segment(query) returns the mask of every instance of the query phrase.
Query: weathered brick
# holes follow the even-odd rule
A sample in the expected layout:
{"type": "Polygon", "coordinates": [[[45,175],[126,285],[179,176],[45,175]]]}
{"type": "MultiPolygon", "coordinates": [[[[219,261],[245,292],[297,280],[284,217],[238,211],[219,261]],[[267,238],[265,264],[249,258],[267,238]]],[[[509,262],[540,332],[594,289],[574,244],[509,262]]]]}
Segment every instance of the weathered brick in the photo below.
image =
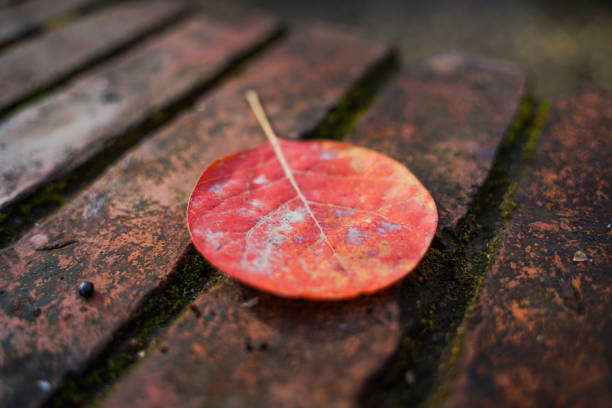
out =
{"type": "Polygon", "coordinates": [[[347,138],[349,142],[365,146],[384,153],[405,164],[423,183],[430,191],[435,199],[439,214],[439,223],[436,235],[446,246],[456,241],[458,221],[466,215],[473,195],[484,182],[492,165],[496,151],[526,91],[526,78],[523,72],[514,65],[452,53],[439,55],[409,69],[387,90],[376,105],[365,115],[355,133],[347,138]]]}
{"type": "Polygon", "coordinates": [[[161,347],[131,373],[105,403],[105,407],[195,406],[222,407],[278,406],[331,407],[353,406],[352,402],[368,375],[375,371],[397,346],[398,334],[401,330],[396,302],[397,290],[393,288],[371,296],[340,302],[318,302],[284,299],[250,289],[229,278],[197,301],[195,306],[202,316],[187,312],[173,325],[161,347]]]}
{"type": "Polygon", "coordinates": [[[83,8],[95,3],[97,0],[32,0],[21,2],[24,4],[18,4],[0,11],[0,45],[39,28],[47,21],[59,15],[83,8]]]}
{"type": "Polygon", "coordinates": [[[262,143],[264,138],[244,99],[245,90],[252,87],[259,92],[280,135],[299,135],[313,128],[375,61],[386,55],[387,48],[369,44],[358,38],[320,26],[308,29],[256,62],[240,77],[233,80],[199,104],[194,111],[183,116],[130,152],[81,195],[33,230],[16,244],[0,252],[0,331],[1,393],[4,406],[33,406],[45,396],[36,386],[37,379],[46,379],[54,389],[69,370],[79,370],[113,336],[113,332],[135,312],[141,299],[164,280],[174,269],[190,241],[185,222],[185,211],[190,191],[203,168],[215,158],[262,143]],[[76,287],[81,280],[92,280],[97,290],[87,302],[76,294],[76,287]],[[51,250],[35,250],[53,247],[58,240],[70,240],[71,244],[51,250]]]}
{"type": "Polygon", "coordinates": [[[180,2],[156,1],[124,2],[71,24],[34,40],[12,48],[0,56],[0,81],[3,85],[3,90],[0,96],[0,110],[22,100],[42,88],[64,78],[81,67],[126,45],[145,34],[169,21],[184,9],[180,2]]]}
{"type": "Polygon", "coordinates": [[[514,199],[518,206],[502,236],[499,253],[484,282],[481,295],[468,322],[459,363],[459,377],[445,406],[545,406],[612,407],[610,375],[612,371],[612,281],[611,208],[612,184],[610,132],[612,128],[612,96],[589,90],[557,102],[537,143],[535,158],[525,170],[514,199]]]}
{"type": "Polygon", "coordinates": [[[14,0],[0,0],[0,8],[2,8],[7,7],[11,5],[16,4],[14,0]]]}
{"type": "Polygon", "coordinates": [[[155,112],[186,95],[193,87],[198,86],[213,78],[225,69],[233,59],[258,45],[275,32],[277,25],[267,17],[254,15],[248,24],[227,24],[215,22],[202,16],[192,18],[171,31],[152,39],[119,59],[108,63],[69,86],[4,122],[0,127],[2,142],[0,146],[0,209],[28,194],[49,180],[65,174],[93,156],[114,140],[155,112]]]}
{"type": "MultiPolygon", "coordinates": [[[[281,299],[246,287],[228,279],[198,299],[194,305],[200,313],[187,313],[174,323],[160,348],[130,374],[106,402],[106,407],[139,406],[313,406],[338,407],[353,406],[365,382],[397,349],[404,329],[400,316],[397,285],[376,295],[343,302],[321,303],[281,299]]],[[[373,145],[405,162],[408,154],[414,155],[410,163],[421,170],[435,163],[437,154],[445,155],[452,147],[453,166],[483,169],[482,178],[469,178],[475,182],[481,182],[491,162],[489,154],[479,155],[470,137],[494,150],[512,119],[524,90],[524,75],[511,66],[454,56],[436,58],[414,68],[400,77],[361,121],[350,141],[354,143],[373,145]],[[418,106],[424,102],[430,113],[418,106]],[[455,140],[461,146],[449,147],[455,140]],[[485,163],[472,164],[474,159],[485,163]]],[[[472,185],[446,172],[429,174],[427,187],[434,193],[442,191],[440,186],[467,196],[466,190],[472,185]]]]}

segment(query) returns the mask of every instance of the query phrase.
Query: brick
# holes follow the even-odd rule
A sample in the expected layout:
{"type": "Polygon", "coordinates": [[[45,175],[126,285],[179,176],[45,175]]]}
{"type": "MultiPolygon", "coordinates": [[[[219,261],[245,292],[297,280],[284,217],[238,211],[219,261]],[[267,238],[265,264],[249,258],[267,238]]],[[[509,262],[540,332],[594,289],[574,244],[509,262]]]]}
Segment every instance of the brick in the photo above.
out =
{"type": "Polygon", "coordinates": [[[0,0],[0,8],[2,8],[10,6],[18,3],[18,1],[16,2],[13,0],[0,0]]]}
{"type": "Polygon", "coordinates": [[[0,209],[25,196],[50,180],[66,173],[92,157],[114,140],[155,112],[186,95],[191,89],[212,79],[226,68],[233,59],[262,42],[277,30],[277,24],[265,16],[254,16],[248,24],[222,24],[200,16],[190,19],[168,33],[161,34],[116,60],[108,63],[0,125],[2,140],[0,155],[0,209]]]}
{"type": "MultiPolygon", "coordinates": [[[[160,348],[130,374],[105,403],[106,407],[184,406],[236,407],[247,406],[314,406],[339,407],[354,406],[364,384],[394,353],[400,342],[404,327],[400,320],[399,285],[371,296],[343,302],[323,303],[281,299],[246,287],[228,279],[196,300],[195,307],[200,313],[186,313],[173,324],[160,348]]],[[[356,132],[349,139],[352,143],[372,144],[404,160],[404,155],[392,148],[397,145],[409,153],[425,148],[423,156],[415,154],[414,161],[424,168],[455,139],[470,147],[469,135],[484,143],[499,143],[504,130],[510,123],[524,90],[524,75],[511,66],[454,56],[453,71],[438,72],[440,59],[434,59],[409,71],[398,79],[358,124],[356,132]],[[418,128],[422,137],[435,145],[427,147],[407,129],[403,145],[396,141],[404,123],[418,128]],[[417,107],[419,102],[434,110],[428,114],[417,107]],[[451,119],[441,127],[437,114],[451,119]],[[468,114],[482,121],[474,122],[464,119],[468,114]],[[488,90],[485,85],[494,87],[497,91],[488,90]],[[505,85],[497,85],[497,81],[506,81],[505,85]]],[[[438,185],[453,185],[458,192],[470,187],[448,173],[440,172],[428,179],[433,192],[438,185]]],[[[457,148],[454,166],[472,166],[473,150],[457,148]]]]}
{"type": "Polygon", "coordinates": [[[343,302],[316,302],[284,299],[253,290],[228,279],[194,303],[201,316],[187,312],[172,326],[160,348],[131,373],[105,402],[104,407],[196,406],[221,407],[277,406],[332,407],[354,406],[353,401],[365,381],[396,348],[401,327],[398,318],[399,313],[395,299],[398,291],[394,288],[374,295],[343,302]]]}
{"type": "Polygon", "coordinates": [[[21,36],[38,29],[47,21],[53,18],[79,9],[88,7],[96,2],[95,0],[29,0],[0,11],[0,45],[15,39],[21,36]]]}
{"type": "Polygon", "coordinates": [[[384,153],[405,164],[423,183],[434,196],[439,214],[439,223],[436,236],[446,246],[456,243],[458,223],[467,213],[473,195],[484,182],[491,168],[496,151],[526,91],[526,78],[523,72],[514,65],[453,53],[442,54],[409,68],[381,97],[377,105],[365,115],[355,133],[347,138],[348,142],[365,146],[384,153]]]}
{"type": "Polygon", "coordinates": [[[128,153],[82,194],[24,237],[16,244],[0,252],[0,345],[0,387],[4,406],[33,406],[45,397],[35,384],[38,379],[48,380],[52,388],[56,388],[65,374],[81,369],[103,345],[108,343],[119,326],[132,316],[142,298],[161,283],[174,269],[191,241],[185,223],[185,211],[190,191],[203,168],[215,158],[262,143],[264,138],[244,99],[245,90],[252,87],[259,92],[280,135],[299,135],[313,128],[367,70],[371,65],[386,54],[386,48],[369,44],[348,34],[317,26],[305,31],[260,59],[244,73],[204,100],[191,113],[187,113],[128,153]],[[76,287],[81,280],[92,280],[97,290],[87,302],[76,295],[76,287]],[[61,240],[71,245],[53,245],[61,240]]]}
{"type": "Polygon", "coordinates": [[[501,238],[499,253],[484,282],[481,295],[468,321],[459,364],[459,376],[445,405],[481,407],[494,405],[500,407],[535,406],[610,407],[612,403],[610,376],[612,369],[612,295],[611,220],[612,172],[610,168],[610,130],[612,126],[612,97],[593,90],[585,90],[576,96],[557,100],[536,147],[536,154],[520,181],[514,200],[518,206],[501,238]],[[586,255],[586,260],[574,260],[578,251],[586,255]]]}
{"type": "Polygon", "coordinates": [[[28,97],[38,90],[65,78],[82,67],[127,45],[154,29],[162,26],[184,10],[180,2],[158,1],[140,1],[123,3],[82,19],[72,24],[34,40],[12,48],[0,56],[0,81],[3,85],[3,91],[0,95],[0,111],[28,97]]]}

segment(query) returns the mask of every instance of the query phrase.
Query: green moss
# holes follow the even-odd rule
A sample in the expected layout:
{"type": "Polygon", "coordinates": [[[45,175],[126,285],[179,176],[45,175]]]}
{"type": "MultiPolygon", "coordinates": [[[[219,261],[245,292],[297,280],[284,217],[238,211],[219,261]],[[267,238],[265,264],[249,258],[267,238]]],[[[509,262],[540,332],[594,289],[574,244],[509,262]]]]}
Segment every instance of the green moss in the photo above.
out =
{"type": "Polygon", "coordinates": [[[517,205],[512,198],[513,198],[518,187],[518,180],[510,184],[507,191],[503,194],[502,201],[499,207],[500,209],[500,213],[505,222],[508,221],[513,211],[516,209],[517,205]]]}
{"type": "Polygon", "coordinates": [[[521,101],[514,119],[502,142],[502,149],[509,149],[516,145],[516,144],[524,133],[524,131],[527,125],[533,118],[534,100],[531,95],[528,95],[521,101]]]}
{"type": "Polygon", "coordinates": [[[476,252],[471,261],[474,272],[472,275],[473,280],[471,294],[467,302],[462,321],[456,328],[456,330],[451,337],[452,339],[449,343],[441,352],[436,375],[438,378],[433,390],[420,405],[425,407],[433,407],[438,406],[443,402],[450,392],[453,382],[459,375],[457,362],[461,354],[464,337],[468,329],[468,324],[467,320],[472,316],[484,277],[495,257],[495,253],[500,242],[500,231],[498,231],[492,239],[486,243],[484,249],[476,252]]]}
{"type": "Polygon", "coordinates": [[[71,23],[78,17],[78,13],[69,11],[61,14],[54,17],[46,23],[42,29],[44,31],[51,31],[56,30],[71,23]]]}
{"type": "Polygon", "coordinates": [[[523,157],[529,159],[534,158],[536,144],[546,120],[550,106],[546,101],[539,104],[536,109],[535,114],[532,120],[532,124],[529,129],[528,134],[528,138],[526,142],[523,147],[523,157]]]}
{"type": "Polygon", "coordinates": [[[445,263],[452,259],[452,251],[447,251],[432,247],[427,252],[420,262],[416,271],[413,277],[416,276],[416,280],[415,284],[419,284],[420,279],[418,278],[429,279],[436,274],[445,263]]]}
{"type": "Polygon", "coordinates": [[[361,115],[366,111],[382,88],[390,79],[397,70],[398,62],[395,54],[390,52],[387,56],[374,65],[362,76],[351,90],[342,100],[338,105],[328,112],[323,121],[312,131],[303,136],[304,139],[323,139],[340,140],[350,133],[354,128],[361,115]]]}
{"type": "Polygon", "coordinates": [[[197,296],[211,289],[223,281],[223,276],[208,263],[191,245],[174,273],[170,275],[164,284],[151,292],[141,304],[134,316],[119,329],[112,341],[83,372],[66,379],[63,386],[43,405],[47,407],[67,407],[92,403],[106,392],[112,384],[132,366],[158,346],[159,340],[169,325],[184,312],[197,296]]]}
{"type": "Polygon", "coordinates": [[[50,183],[28,199],[14,203],[5,208],[0,216],[0,248],[4,247],[15,241],[43,215],[48,214],[53,209],[63,205],[69,183],[68,179],[63,179],[56,182],[50,183]]]}
{"type": "Polygon", "coordinates": [[[407,326],[401,345],[385,366],[369,380],[360,396],[360,404],[364,406],[429,406],[436,405],[443,401],[452,382],[456,376],[456,364],[461,351],[463,334],[467,329],[466,322],[472,311],[485,275],[494,259],[504,225],[517,204],[512,201],[525,163],[524,150],[536,138],[546,113],[529,95],[523,101],[513,123],[509,128],[497,153],[492,170],[483,186],[476,196],[466,217],[461,222],[457,249],[430,248],[414,273],[404,280],[400,300],[401,320],[407,326]],[[408,371],[415,380],[409,384],[405,379],[408,371]]]}
{"type": "Polygon", "coordinates": [[[527,163],[526,159],[534,149],[547,115],[548,107],[545,103],[536,104],[530,97],[529,103],[531,114],[527,116],[522,109],[515,123],[511,128],[508,136],[511,141],[506,140],[499,153],[488,181],[474,203],[466,229],[472,229],[476,220],[483,225],[496,225],[494,232],[485,238],[484,245],[477,244],[480,240],[465,244],[464,250],[475,273],[472,294],[468,300],[461,323],[452,337],[453,339],[441,354],[434,391],[423,402],[422,406],[438,406],[448,394],[453,381],[458,375],[457,362],[461,352],[464,335],[470,325],[469,320],[477,300],[482,282],[493,261],[500,242],[503,229],[517,205],[513,199],[527,163]],[[517,126],[516,122],[522,123],[522,127],[517,126]],[[497,210],[493,211],[497,202],[497,210]]]}

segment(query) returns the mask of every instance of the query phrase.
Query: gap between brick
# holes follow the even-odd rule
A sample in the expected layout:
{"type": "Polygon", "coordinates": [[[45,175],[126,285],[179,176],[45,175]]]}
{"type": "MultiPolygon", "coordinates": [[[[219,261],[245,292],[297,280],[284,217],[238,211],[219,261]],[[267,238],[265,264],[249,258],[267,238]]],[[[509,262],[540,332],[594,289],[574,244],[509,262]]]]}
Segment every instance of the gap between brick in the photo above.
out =
{"type": "MultiPolygon", "coordinates": [[[[93,0],[71,10],[67,10],[53,16],[47,20],[40,23],[24,31],[22,31],[13,37],[6,40],[0,44],[0,53],[7,48],[30,39],[35,36],[56,30],[69,24],[78,18],[97,11],[108,6],[119,2],[119,0],[111,0],[107,1],[99,0],[93,0]]],[[[12,4],[13,7],[25,3],[25,1],[12,4]]]]}
{"type": "Polygon", "coordinates": [[[138,33],[126,42],[105,52],[88,62],[69,71],[55,79],[50,84],[41,86],[28,94],[14,101],[9,105],[0,110],[0,120],[5,119],[16,111],[33,102],[40,99],[54,91],[60,88],[76,76],[85,72],[108,60],[112,59],[132,47],[149,38],[167,31],[175,25],[184,20],[189,14],[189,8],[184,8],[158,21],[154,24],[143,31],[138,33]]]}
{"type": "Polygon", "coordinates": [[[460,223],[460,246],[455,250],[432,246],[415,271],[407,277],[401,285],[400,306],[400,324],[405,328],[399,347],[378,372],[366,382],[358,399],[358,405],[364,407],[397,406],[436,406],[443,401],[456,374],[457,359],[460,354],[465,322],[477,299],[482,282],[495,255],[501,232],[516,206],[512,200],[517,184],[533,150],[548,108],[529,95],[523,99],[512,123],[503,139],[487,179],[471,203],[469,212],[460,223]]]}

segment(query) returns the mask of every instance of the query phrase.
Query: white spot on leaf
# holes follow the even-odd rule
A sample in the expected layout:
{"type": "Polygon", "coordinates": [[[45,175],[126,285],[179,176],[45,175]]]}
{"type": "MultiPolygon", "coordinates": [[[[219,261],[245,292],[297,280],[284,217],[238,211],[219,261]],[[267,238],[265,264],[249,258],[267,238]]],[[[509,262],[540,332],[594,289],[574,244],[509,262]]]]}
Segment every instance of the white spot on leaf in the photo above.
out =
{"type": "Polygon", "coordinates": [[[331,151],[323,151],[322,153],[321,151],[320,158],[323,160],[330,160],[335,158],[336,156],[335,152],[331,151]]]}
{"type": "Polygon", "coordinates": [[[350,209],[335,209],[334,211],[338,217],[353,216],[355,215],[355,211],[350,209]]]}
{"type": "Polygon", "coordinates": [[[392,223],[390,222],[380,221],[378,224],[377,228],[376,228],[379,233],[385,234],[389,231],[397,231],[402,230],[402,226],[399,224],[392,223]]]}
{"type": "Polygon", "coordinates": [[[252,266],[256,269],[263,272],[269,270],[270,264],[274,257],[278,256],[278,247],[282,245],[288,238],[287,234],[293,230],[293,224],[305,221],[306,210],[302,206],[291,211],[287,206],[278,219],[273,219],[266,231],[266,236],[262,245],[257,248],[258,252],[256,257],[252,262],[252,266]]]}
{"type": "Polygon", "coordinates": [[[210,186],[208,190],[216,195],[221,195],[226,187],[230,185],[234,182],[236,182],[233,180],[228,180],[228,181],[215,184],[211,186],[210,186]]]}
{"type": "Polygon", "coordinates": [[[207,244],[214,248],[216,250],[220,249],[220,247],[222,247],[221,239],[226,235],[222,232],[214,232],[208,229],[207,228],[205,235],[205,239],[207,244]]]}
{"type": "Polygon", "coordinates": [[[262,174],[253,180],[253,183],[260,185],[261,184],[267,183],[268,181],[267,176],[266,178],[265,174],[262,174]]]}
{"type": "Polygon", "coordinates": [[[258,215],[257,211],[254,210],[250,208],[242,207],[241,207],[239,211],[240,216],[249,217],[258,215]]]}
{"type": "Polygon", "coordinates": [[[347,242],[350,244],[355,245],[361,245],[363,242],[363,238],[366,236],[362,230],[356,227],[350,227],[348,230],[347,238],[347,242]]]}

